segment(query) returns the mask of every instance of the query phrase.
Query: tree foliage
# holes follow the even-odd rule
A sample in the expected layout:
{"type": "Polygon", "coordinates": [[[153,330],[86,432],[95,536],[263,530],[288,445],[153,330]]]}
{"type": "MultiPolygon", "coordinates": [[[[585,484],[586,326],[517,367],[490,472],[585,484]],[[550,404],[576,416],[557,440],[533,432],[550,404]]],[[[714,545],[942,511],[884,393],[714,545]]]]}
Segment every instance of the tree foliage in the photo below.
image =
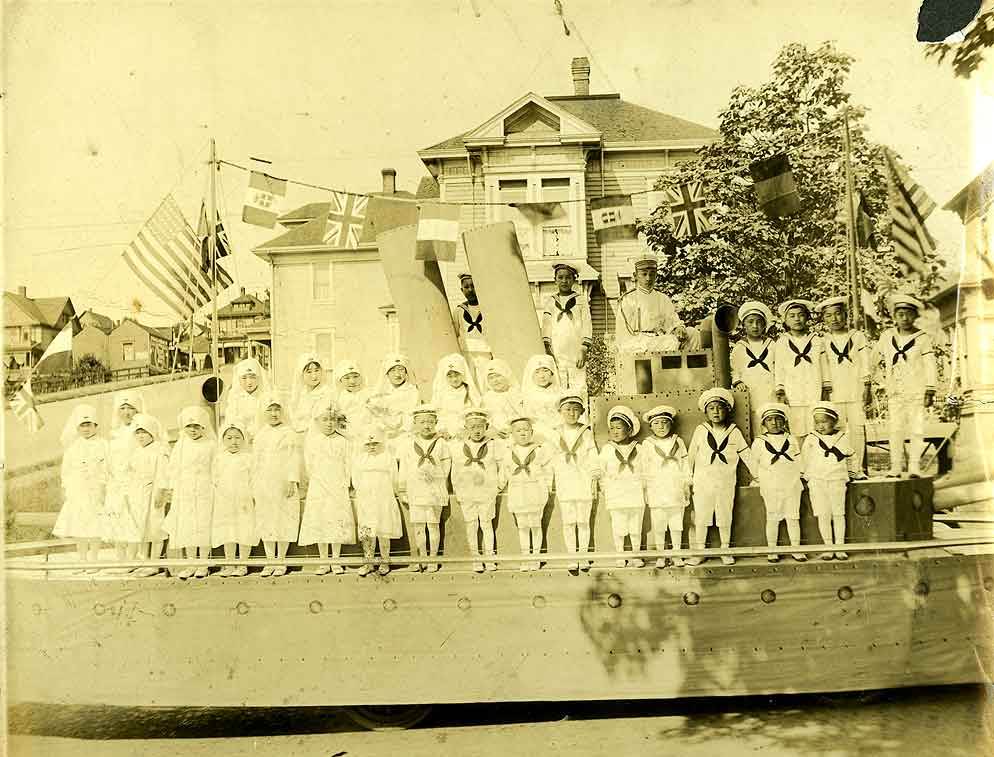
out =
{"type": "Polygon", "coordinates": [[[950,57],[955,76],[968,79],[980,66],[983,61],[986,50],[994,44],[994,9],[978,14],[976,22],[966,33],[962,42],[933,44],[926,47],[925,55],[941,64],[950,57]]]}
{"type": "Polygon", "coordinates": [[[848,291],[846,221],[843,209],[844,170],[842,129],[845,110],[848,106],[855,185],[865,198],[874,226],[873,238],[882,251],[860,250],[860,267],[865,289],[881,293],[901,284],[903,289],[921,294],[932,285],[939,266],[933,263],[931,274],[913,282],[897,282],[903,271],[886,247],[890,222],[882,146],[868,140],[863,123],[866,109],[853,103],[845,87],[853,59],[827,42],[813,51],[798,43],[783,47],[773,64],[771,79],[757,88],[736,87],[719,116],[719,137],[700,151],[700,160],[681,165],[676,175],[663,177],[657,186],[700,180],[713,213],[713,229],[694,238],[676,239],[665,210],[660,209],[638,225],[662,259],[660,288],[672,297],[685,322],[703,318],[720,301],[736,304],[748,299],[759,299],[773,305],[791,297],[820,298],[848,291]],[[749,163],[787,151],[801,199],[802,210],[790,217],[770,219],[760,210],[748,172],[749,163]]]}

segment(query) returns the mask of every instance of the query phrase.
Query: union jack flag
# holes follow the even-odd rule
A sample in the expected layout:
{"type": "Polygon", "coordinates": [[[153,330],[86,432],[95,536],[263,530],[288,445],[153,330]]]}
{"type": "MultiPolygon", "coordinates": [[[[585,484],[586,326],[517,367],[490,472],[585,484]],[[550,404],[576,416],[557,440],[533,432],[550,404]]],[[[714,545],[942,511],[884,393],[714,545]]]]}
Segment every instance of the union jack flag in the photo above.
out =
{"type": "Polygon", "coordinates": [[[667,195],[666,199],[673,225],[673,235],[679,239],[696,236],[712,228],[710,213],[708,209],[701,182],[697,181],[665,188],[667,195]]]}
{"type": "Polygon", "coordinates": [[[359,243],[366,217],[368,197],[332,191],[330,208],[323,239],[324,243],[332,247],[343,248],[357,248],[359,243]]]}
{"type": "Polygon", "coordinates": [[[29,378],[15,393],[10,402],[11,408],[18,419],[26,425],[31,433],[37,433],[45,424],[37,409],[29,378]]]}

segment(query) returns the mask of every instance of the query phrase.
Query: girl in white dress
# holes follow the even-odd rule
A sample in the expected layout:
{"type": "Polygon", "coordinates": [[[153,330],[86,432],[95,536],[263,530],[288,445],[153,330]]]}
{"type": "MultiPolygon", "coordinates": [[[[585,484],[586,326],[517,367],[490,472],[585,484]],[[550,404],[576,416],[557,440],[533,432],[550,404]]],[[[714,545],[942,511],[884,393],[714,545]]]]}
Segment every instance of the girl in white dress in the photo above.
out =
{"type": "MultiPolygon", "coordinates": [[[[169,546],[171,550],[184,549],[187,560],[201,559],[209,559],[211,539],[210,529],[213,510],[213,464],[215,453],[215,440],[208,411],[198,406],[188,406],[181,412],[178,420],[179,436],[170,456],[166,486],[161,495],[171,500],[170,508],[162,526],[169,536],[169,546]]],[[[208,574],[208,567],[184,568],[177,574],[180,579],[205,578],[208,574]]]]}
{"type": "Polygon", "coordinates": [[[246,435],[248,445],[250,446],[254,438],[261,412],[259,405],[262,399],[269,391],[269,387],[265,372],[256,358],[246,358],[235,365],[232,386],[227,396],[223,412],[224,421],[236,424],[246,435]]]}
{"type": "MultiPolygon", "coordinates": [[[[340,559],[342,544],[355,544],[355,520],[349,495],[351,455],[351,444],[339,429],[343,419],[341,411],[332,403],[316,406],[312,426],[305,439],[304,460],[310,481],[306,496],[298,541],[301,546],[317,544],[320,558],[327,559],[329,543],[333,558],[340,559]]],[[[329,565],[320,565],[313,571],[317,576],[329,573],[329,565]]],[[[337,575],[346,572],[340,564],[331,568],[337,575]]]]}
{"type": "Polygon", "coordinates": [[[559,400],[562,394],[557,366],[553,357],[545,354],[532,356],[526,365],[522,379],[522,396],[524,412],[534,420],[534,429],[537,441],[544,443],[553,443],[556,438],[556,430],[560,424],[559,411],[559,400]]]}
{"type": "Polygon", "coordinates": [[[389,573],[390,540],[403,536],[403,524],[396,496],[397,480],[397,461],[386,449],[383,431],[375,426],[362,437],[362,446],[353,457],[351,477],[354,490],[358,525],[358,534],[366,561],[359,571],[359,576],[366,576],[373,570],[372,562],[378,543],[381,562],[378,571],[382,576],[389,573]]]}
{"type": "MultiPolygon", "coordinates": [[[[286,421],[286,402],[278,391],[271,391],[262,401],[263,414],[253,447],[253,490],[257,535],[263,542],[267,559],[285,560],[289,543],[297,539],[300,517],[300,500],[298,488],[301,468],[295,433],[286,421]]],[[[286,575],[286,565],[265,566],[260,575],[262,577],[286,575]]]]}
{"type": "Polygon", "coordinates": [[[490,415],[490,426],[492,435],[506,440],[510,433],[509,418],[521,413],[522,397],[517,380],[506,361],[494,358],[483,365],[483,372],[486,389],[482,398],[482,405],[490,415]]]}
{"type": "Polygon", "coordinates": [[[409,361],[404,355],[397,353],[388,353],[382,363],[379,382],[368,406],[372,414],[374,424],[384,432],[385,442],[392,450],[394,440],[402,434],[410,431],[412,422],[410,414],[420,402],[419,390],[413,379],[409,361]]]}
{"type": "MultiPolygon", "coordinates": [[[[140,530],[137,559],[159,560],[166,535],[163,530],[164,508],[157,496],[159,490],[164,488],[169,459],[168,445],[161,439],[162,431],[159,422],[152,416],[140,413],[134,416],[131,424],[134,429],[135,448],[129,460],[127,492],[128,507],[135,522],[139,524],[140,530]]],[[[162,571],[156,567],[143,567],[132,572],[137,576],[148,577],[157,575],[162,571]]]]}
{"type": "Polygon", "coordinates": [[[480,405],[480,396],[465,358],[460,354],[455,353],[445,356],[439,361],[434,380],[431,402],[438,412],[438,432],[444,439],[448,440],[460,435],[463,431],[463,414],[467,408],[480,405]]]}
{"type": "MultiPolygon", "coordinates": [[[[105,528],[105,493],[108,475],[108,459],[109,453],[107,441],[97,435],[98,427],[95,409],[91,405],[82,404],[76,406],[67,420],[61,435],[61,440],[64,451],[61,469],[61,480],[64,502],[53,530],[54,536],[77,539],[78,558],[80,562],[94,562],[98,559],[101,536],[105,528]]],[[[97,573],[96,567],[86,572],[97,573]]]]}
{"type": "MultiPolygon", "coordinates": [[[[311,427],[312,415],[315,406],[322,401],[334,399],[334,389],[326,374],[326,367],[315,353],[307,352],[298,358],[288,413],[294,431],[300,435],[299,440],[302,449],[303,437],[311,427]]],[[[260,408],[263,412],[266,408],[260,408]]]]}
{"type": "MultiPolygon", "coordinates": [[[[253,461],[249,446],[247,431],[229,419],[222,427],[220,443],[214,465],[214,506],[211,527],[212,547],[223,547],[225,559],[250,559],[252,547],[259,541],[255,526],[255,510],[252,497],[253,461]]],[[[223,577],[247,576],[247,566],[224,566],[218,574],[223,577]]]]}
{"type": "Polygon", "coordinates": [[[367,406],[371,393],[369,389],[364,386],[364,378],[357,362],[353,360],[347,359],[338,362],[335,368],[335,374],[338,392],[335,401],[336,406],[344,418],[345,422],[344,434],[347,438],[352,439],[361,435],[364,428],[369,422],[369,412],[367,406]]]}
{"type": "MultiPolygon", "coordinates": [[[[141,535],[141,525],[133,518],[128,502],[128,472],[129,460],[136,447],[133,422],[134,416],[145,409],[141,395],[132,389],[115,393],[113,400],[112,428],[109,442],[108,475],[106,500],[107,528],[103,536],[105,541],[114,543],[116,557],[119,561],[136,559],[141,535]]],[[[110,569],[114,573],[128,573],[129,569],[110,569]]]]}

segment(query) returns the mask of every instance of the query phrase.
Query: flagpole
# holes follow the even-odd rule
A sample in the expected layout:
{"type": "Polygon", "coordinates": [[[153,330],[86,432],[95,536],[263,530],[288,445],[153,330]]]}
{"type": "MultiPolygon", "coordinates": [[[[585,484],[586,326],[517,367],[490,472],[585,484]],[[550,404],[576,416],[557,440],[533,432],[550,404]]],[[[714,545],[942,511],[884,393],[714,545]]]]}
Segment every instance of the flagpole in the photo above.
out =
{"type": "Polygon", "coordinates": [[[220,432],[220,402],[218,356],[218,318],[217,295],[216,224],[216,178],[215,173],[217,165],[215,140],[211,136],[210,145],[210,181],[208,219],[208,230],[209,258],[211,265],[212,297],[212,319],[211,338],[212,368],[215,388],[218,392],[218,396],[213,404],[215,427],[220,432]]]}
{"type": "Polygon", "coordinates": [[[845,179],[845,193],[849,282],[850,294],[850,305],[849,309],[854,329],[859,329],[862,325],[862,314],[858,276],[857,256],[855,192],[852,165],[852,149],[849,125],[849,108],[847,104],[843,112],[844,121],[843,132],[845,179]]]}

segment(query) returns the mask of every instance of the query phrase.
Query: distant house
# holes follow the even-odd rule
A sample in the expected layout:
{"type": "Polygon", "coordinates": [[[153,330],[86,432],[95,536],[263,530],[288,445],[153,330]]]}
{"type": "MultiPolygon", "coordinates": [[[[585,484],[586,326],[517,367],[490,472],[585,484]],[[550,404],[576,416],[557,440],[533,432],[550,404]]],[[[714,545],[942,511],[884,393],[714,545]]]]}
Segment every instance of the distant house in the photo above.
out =
{"type": "Polygon", "coordinates": [[[161,329],[143,324],[125,317],[109,335],[108,345],[109,359],[108,363],[111,370],[116,371],[128,369],[147,369],[150,375],[169,371],[169,349],[171,338],[168,329],[161,329]]]}
{"type": "MultiPolygon", "coordinates": [[[[288,231],[254,249],[255,253],[272,265],[272,370],[277,385],[290,386],[297,358],[303,352],[316,352],[330,369],[336,360],[346,357],[356,360],[372,380],[384,352],[398,349],[399,339],[396,317],[376,243],[377,230],[396,226],[397,203],[369,203],[356,210],[352,198],[336,203],[310,203],[280,217],[279,221],[288,231]],[[348,233],[351,225],[358,229],[357,235],[348,233]]],[[[396,190],[396,171],[388,168],[381,171],[382,191],[370,194],[409,200],[417,199],[415,194],[396,190]]],[[[431,179],[423,185],[426,193],[433,191],[431,179]]]]}
{"type": "Polygon", "coordinates": [[[110,365],[109,336],[115,326],[114,321],[110,318],[88,309],[78,317],[80,329],[73,338],[73,361],[78,362],[84,355],[91,355],[97,359],[106,366],[110,365]]]}
{"type": "MultiPolygon", "coordinates": [[[[32,368],[58,333],[70,322],[75,322],[76,311],[69,297],[28,298],[26,287],[20,285],[16,292],[4,291],[4,332],[3,361],[9,371],[17,371],[23,368],[32,368]]],[[[63,364],[50,360],[42,367],[45,372],[55,372],[69,369],[68,360],[63,364]]]]}
{"type": "Polygon", "coordinates": [[[249,357],[256,357],[265,368],[269,366],[271,337],[270,330],[270,308],[269,299],[261,300],[241,287],[240,295],[223,307],[218,310],[218,339],[223,363],[233,363],[249,357]]]}

